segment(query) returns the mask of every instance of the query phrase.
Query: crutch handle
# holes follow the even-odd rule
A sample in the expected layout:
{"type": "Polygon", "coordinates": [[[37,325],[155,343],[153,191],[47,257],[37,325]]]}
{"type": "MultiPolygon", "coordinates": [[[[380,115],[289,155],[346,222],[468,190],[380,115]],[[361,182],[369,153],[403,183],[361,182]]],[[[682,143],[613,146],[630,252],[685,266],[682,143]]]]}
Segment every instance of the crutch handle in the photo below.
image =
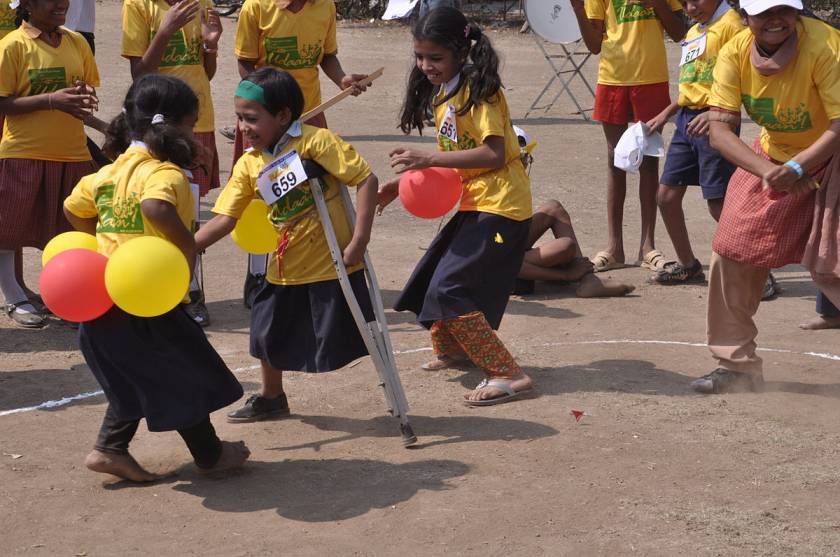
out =
{"type": "Polygon", "coordinates": [[[320,165],[314,161],[306,159],[307,160],[302,160],[302,165],[304,170],[306,174],[308,179],[321,178],[329,173],[320,165]]]}

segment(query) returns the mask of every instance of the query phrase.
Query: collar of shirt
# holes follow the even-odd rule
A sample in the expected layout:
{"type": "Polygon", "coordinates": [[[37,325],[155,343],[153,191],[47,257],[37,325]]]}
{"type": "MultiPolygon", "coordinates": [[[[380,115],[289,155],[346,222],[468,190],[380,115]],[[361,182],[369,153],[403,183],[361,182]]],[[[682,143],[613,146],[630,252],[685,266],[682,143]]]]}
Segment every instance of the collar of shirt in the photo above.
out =
{"type": "MultiPolygon", "coordinates": [[[[31,24],[27,21],[22,21],[21,28],[24,34],[32,40],[36,39],[41,36],[45,32],[31,24]]],[[[66,31],[60,26],[56,28],[55,32],[62,34],[66,31]]]]}
{"type": "Polygon", "coordinates": [[[721,1],[717,9],[711,18],[704,24],[700,24],[699,28],[704,31],[706,30],[715,23],[723,17],[731,9],[731,7],[726,0],[721,0],[721,1]]]}
{"type": "Polygon", "coordinates": [[[271,151],[265,151],[276,158],[281,151],[289,142],[293,138],[300,137],[302,134],[302,126],[300,121],[296,119],[289,127],[271,151]]]}
{"type": "MultiPolygon", "coordinates": [[[[140,148],[150,153],[148,145],[144,142],[139,140],[132,140],[130,143],[129,148],[140,148]]],[[[193,174],[191,170],[181,167],[179,167],[189,179],[193,179],[193,174]]]]}

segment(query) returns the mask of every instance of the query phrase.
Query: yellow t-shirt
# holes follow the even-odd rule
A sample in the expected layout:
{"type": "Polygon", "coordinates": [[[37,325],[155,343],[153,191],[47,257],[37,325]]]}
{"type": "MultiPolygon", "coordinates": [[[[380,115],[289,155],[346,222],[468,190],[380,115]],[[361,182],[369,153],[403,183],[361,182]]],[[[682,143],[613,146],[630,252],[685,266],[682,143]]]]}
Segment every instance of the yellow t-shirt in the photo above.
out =
{"type": "MultiPolygon", "coordinates": [[[[278,232],[278,240],[288,232],[288,245],[279,266],[276,252],[270,257],[266,279],[272,284],[293,285],[337,279],[331,256],[309,186],[313,182],[305,182],[271,205],[269,217],[278,232]]],[[[277,156],[296,150],[302,160],[314,160],[330,174],[323,178],[327,205],[339,245],[343,250],[352,238],[352,230],[338,189],[343,184],[354,188],[371,175],[371,168],[349,143],[345,142],[329,130],[303,125],[301,135],[291,139],[277,156]]],[[[276,158],[266,152],[251,150],[243,155],[236,163],[230,179],[217,199],[213,212],[239,219],[252,198],[259,197],[257,178],[264,166],[276,158]]],[[[347,269],[351,272],[361,269],[362,264],[347,269]]]]}
{"type": "Polygon", "coordinates": [[[706,29],[701,29],[699,24],[692,26],[686,34],[685,42],[696,39],[706,33],[706,45],[704,53],[697,59],[681,66],[679,76],[679,98],[678,102],[680,106],[698,109],[707,108],[713,81],[713,73],[718,54],[725,44],[745,27],[741,16],[736,10],[730,9],[726,14],[706,29]]]}
{"type": "Polygon", "coordinates": [[[139,236],[153,236],[166,238],[165,234],[158,230],[144,218],[140,205],[142,201],[149,199],[165,201],[175,206],[178,214],[185,226],[191,231],[194,219],[194,204],[189,180],[179,167],[169,162],[162,162],[154,158],[145,147],[131,146],[111,164],[103,167],[96,173],[83,177],[64,201],[64,207],[79,218],[98,218],[96,230],[99,252],[108,256],[121,244],[139,236]]]}
{"type": "MultiPolygon", "coordinates": [[[[436,130],[440,130],[451,105],[455,113],[457,144],[439,133],[437,137],[439,149],[445,151],[473,149],[483,144],[489,136],[504,137],[506,165],[500,169],[456,169],[462,179],[463,190],[459,211],[478,211],[496,214],[518,221],[526,220],[532,216],[532,202],[529,179],[521,161],[518,140],[513,129],[509,111],[505,97],[501,90],[493,100],[480,103],[463,116],[458,116],[457,111],[466,104],[470,87],[466,83],[452,98],[435,107],[436,130]]],[[[435,98],[435,104],[444,98],[444,87],[435,98]]]]}
{"type": "MultiPolygon", "coordinates": [[[[600,55],[598,84],[626,86],[668,82],[668,72],[664,36],[664,29],[653,8],[646,8],[637,0],[585,0],[586,15],[589,19],[605,21],[605,32],[600,55]]],[[[679,0],[668,0],[668,5],[675,11],[681,11],[682,7],[679,0]]]]}
{"type": "Polygon", "coordinates": [[[0,40],[18,27],[15,24],[16,14],[16,10],[9,7],[8,2],[0,2],[0,40]]]}
{"type": "Polygon", "coordinates": [[[760,140],[764,151],[775,160],[786,161],[814,143],[828,128],[831,120],[840,118],[840,33],[823,22],[803,17],[797,24],[798,41],[796,59],[781,72],[771,76],[762,76],[753,67],[749,57],[755,36],[747,28],[726,44],[720,52],[714,72],[714,80],[709,105],[739,113],[742,104],[751,118],[762,127],[760,140]]]}
{"type": "MultiPolygon", "coordinates": [[[[62,38],[58,48],[54,48],[42,40],[29,38],[22,26],[0,40],[0,97],[22,97],[48,93],[74,86],[74,81],[81,80],[94,87],[99,87],[99,75],[95,61],[87,41],[78,33],[62,28],[62,38]]],[[[78,162],[91,160],[82,121],[60,110],[41,110],[36,112],[6,115],[0,147],[0,158],[16,158],[70,162],[78,162]]]]}
{"type": "MultiPolygon", "coordinates": [[[[209,79],[204,69],[204,56],[200,17],[197,15],[194,19],[171,37],[162,56],[158,71],[163,74],[170,75],[182,79],[193,89],[199,99],[199,116],[193,131],[201,133],[214,132],[214,113],[209,79]]],[[[122,12],[122,44],[121,55],[126,58],[139,58],[144,55],[161,24],[165,14],[171,7],[165,0],[125,0],[122,12]]],[[[213,7],[211,0],[201,0],[202,9],[208,9],[213,7]]]]}
{"type": "Polygon", "coordinates": [[[256,61],[257,68],[269,66],[284,70],[290,73],[301,87],[305,102],[304,113],[322,103],[318,68],[325,55],[337,54],[336,25],[336,9],[333,0],[308,0],[297,13],[278,7],[275,0],[246,0],[240,12],[235,39],[235,54],[238,59],[256,61]]]}

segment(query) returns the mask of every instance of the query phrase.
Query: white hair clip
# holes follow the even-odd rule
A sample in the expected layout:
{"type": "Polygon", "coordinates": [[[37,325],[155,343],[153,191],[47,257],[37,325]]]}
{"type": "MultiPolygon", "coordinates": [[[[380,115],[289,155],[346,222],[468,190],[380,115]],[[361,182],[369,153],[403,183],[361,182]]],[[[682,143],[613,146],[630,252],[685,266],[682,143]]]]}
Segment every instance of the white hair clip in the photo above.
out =
{"type": "Polygon", "coordinates": [[[158,113],[153,116],[151,122],[152,125],[159,124],[163,124],[165,120],[163,115],[158,113]]]}
{"type": "Polygon", "coordinates": [[[11,0],[9,3],[9,5],[10,9],[15,10],[20,6],[20,0],[11,0]]]}

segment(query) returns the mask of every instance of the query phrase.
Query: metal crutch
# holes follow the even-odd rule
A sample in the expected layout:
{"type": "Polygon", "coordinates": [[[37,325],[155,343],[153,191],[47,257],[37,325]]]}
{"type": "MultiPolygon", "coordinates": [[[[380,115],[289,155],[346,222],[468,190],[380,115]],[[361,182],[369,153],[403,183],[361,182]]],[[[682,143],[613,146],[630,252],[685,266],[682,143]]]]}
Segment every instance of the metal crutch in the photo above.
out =
{"type": "MultiPolygon", "coordinates": [[[[303,164],[310,186],[342,291],[379,376],[379,385],[383,388],[389,408],[388,412],[399,419],[403,445],[408,447],[416,443],[417,439],[409,422],[407,413],[409,409],[404,390],[398,374],[381,297],[371,259],[366,250],[364,255],[365,273],[375,317],[375,321],[367,322],[351,287],[342,255],[329,214],[324,194],[326,188],[321,178],[327,173],[321,166],[311,160],[304,160],[303,164]]],[[[355,226],[355,211],[346,187],[339,186],[342,198],[351,227],[355,226]]]]}

